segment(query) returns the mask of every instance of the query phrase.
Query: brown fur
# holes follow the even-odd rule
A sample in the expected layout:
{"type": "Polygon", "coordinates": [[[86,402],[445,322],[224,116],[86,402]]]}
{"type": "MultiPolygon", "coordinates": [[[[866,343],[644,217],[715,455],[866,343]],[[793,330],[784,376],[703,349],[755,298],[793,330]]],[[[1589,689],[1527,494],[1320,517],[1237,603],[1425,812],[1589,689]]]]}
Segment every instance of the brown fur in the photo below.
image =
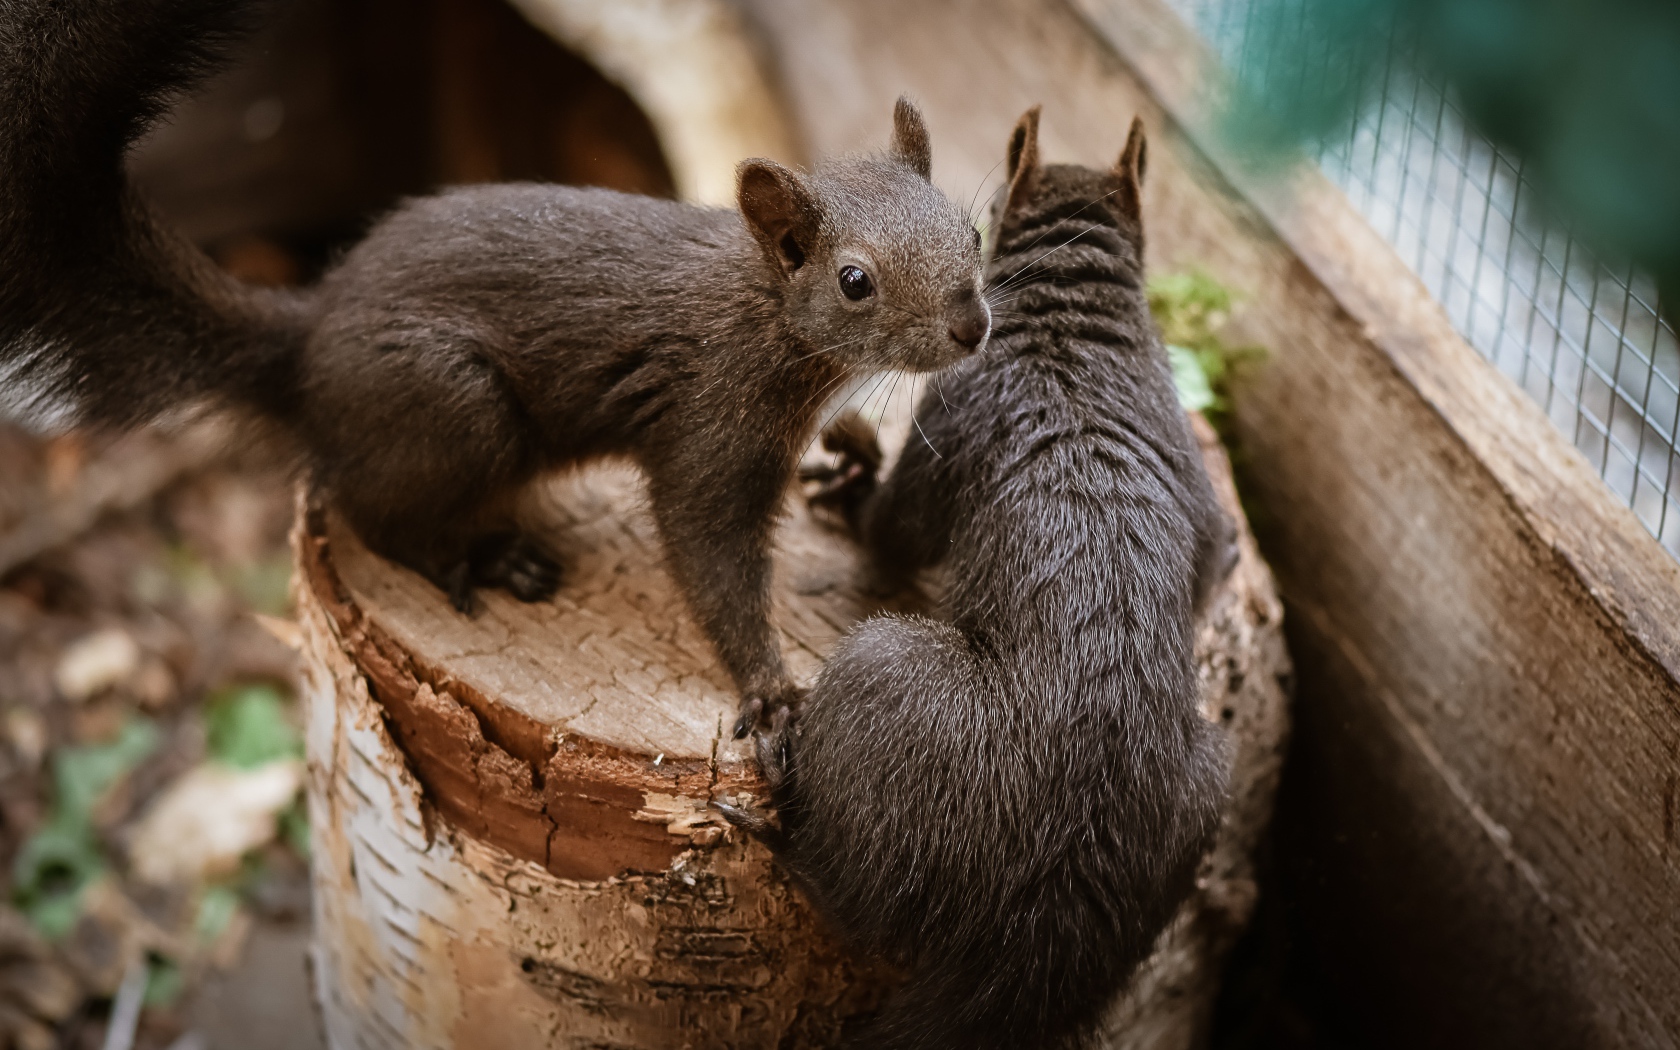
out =
{"type": "Polygon", "coordinates": [[[843,420],[824,439],[845,457],[821,495],[844,512],[883,578],[900,581],[933,564],[949,568],[942,620],[883,614],[856,626],[831,654],[796,721],[783,712],[757,742],[780,822],[726,808],[729,818],[763,834],[818,907],[858,950],[898,966],[908,979],[851,1046],[873,1050],[1045,1050],[1082,1047],[1191,888],[1197,863],[1217,829],[1227,770],[1220,732],[1202,718],[1193,659],[1194,611],[1231,566],[1235,534],[1211,487],[1145,301],[1140,197],[1145,161],[1141,124],[1110,171],[1039,163],[1035,109],[1015,129],[990,276],[1003,304],[990,350],[938,376],[916,410],[916,428],[891,474],[877,483],[880,455],[870,431],[843,420]]]}
{"type": "Polygon", "coordinates": [[[599,190],[528,184],[469,187],[403,203],[307,294],[265,292],[239,285],[151,218],[122,175],[123,152],[174,96],[201,77],[249,20],[248,5],[212,0],[18,0],[0,11],[0,392],[16,406],[65,411],[81,421],[125,427],[194,400],[240,406],[291,434],[320,487],[373,549],[429,577],[466,611],[477,586],[503,586],[525,601],[545,598],[557,587],[560,567],[513,522],[518,494],[545,473],[598,456],[628,456],[644,469],[672,571],[745,698],[742,729],[793,694],[769,621],[767,548],[774,516],[822,401],[847,380],[882,368],[936,369],[975,350],[990,330],[975,234],[967,217],[929,183],[928,131],[908,101],[898,103],[892,148],[883,155],[845,159],[809,175],[760,159],[741,165],[738,213],[599,190]],[[871,294],[854,301],[838,283],[847,266],[867,272],[871,294]]]}

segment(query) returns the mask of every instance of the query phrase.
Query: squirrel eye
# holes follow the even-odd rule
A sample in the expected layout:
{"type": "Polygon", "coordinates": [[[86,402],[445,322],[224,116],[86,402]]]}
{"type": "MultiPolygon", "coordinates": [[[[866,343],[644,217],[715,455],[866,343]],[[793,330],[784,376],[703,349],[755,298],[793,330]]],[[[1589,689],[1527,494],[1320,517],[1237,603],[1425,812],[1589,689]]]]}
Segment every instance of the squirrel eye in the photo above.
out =
{"type": "Polygon", "coordinates": [[[973,228],[973,236],[975,248],[978,250],[982,249],[983,244],[982,235],[978,228],[973,228]]]}
{"type": "Polygon", "coordinates": [[[870,277],[858,267],[848,265],[841,269],[838,276],[840,286],[843,293],[849,300],[860,301],[873,294],[874,288],[870,277]]]}

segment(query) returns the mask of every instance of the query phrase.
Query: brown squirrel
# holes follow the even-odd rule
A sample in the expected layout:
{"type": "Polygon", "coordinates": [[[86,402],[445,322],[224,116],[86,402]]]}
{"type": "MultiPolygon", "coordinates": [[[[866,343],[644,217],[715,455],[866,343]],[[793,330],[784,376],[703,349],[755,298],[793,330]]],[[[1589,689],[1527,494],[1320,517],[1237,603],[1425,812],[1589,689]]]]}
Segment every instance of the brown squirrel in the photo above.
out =
{"type": "Polygon", "coordinates": [[[1141,201],[1147,146],[1138,122],[1111,170],[1039,164],[1036,108],[1021,119],[1009,144],[1009,184],[994,208],[996,245],[989,272],[1001,304],[990,350],[936,376],[916,410],[914,435],[884,481],[872,430],[842,418],[823,439],[844,457],[817,497],[842,511],[885,583],[942,562],[950,569],[942,619],[884,615],[865,620],[839,643],[799,711],[778,711],[756,742],[780,821],[721,805],[729,819],[761,834],[817,906],[858,950],[896,965],[908,979],[851,1045],[872,1050],[1007,1050],[1081,1047],[1183,900],[1218,825],[1227,772],[1221,732],[1201,716],[1193,653],[1195,613],[1235,560],[1235,533],[1210,484],[1144,297],[1141,201]]]}
{"type": "Polygon", "coordinates": [[[252,413],[291,438],[315,482],[369,547],[427,577],[467,612],[476,587],[503,587],[524,601],[544,600],[558,587],[560,566],[513,523],[514,498],[540,475],[595,456],[627,456],[643,469],[671,569],[744,698],[739,733],[794,696],[769,620],[767,550],[775,514],[824,399],[850,379],[881,369],[933,370],[976,351],[989,335],[978,234],[967,216],[931,185],[929,136],[917,109],[901,98],[887,154],[841,160],[811,175],[758,159],[739,166],[738,213],[601,190],[524,183],[460,188],[401,204],[311,290],[277,291],[243,286],[151,216],[124,177],[124,153],[173,100],[218,65],[264,5],[243,0],[13,0],[0,7],[0,399],[10,407],[120,428],[205,400],[252,413]]]}

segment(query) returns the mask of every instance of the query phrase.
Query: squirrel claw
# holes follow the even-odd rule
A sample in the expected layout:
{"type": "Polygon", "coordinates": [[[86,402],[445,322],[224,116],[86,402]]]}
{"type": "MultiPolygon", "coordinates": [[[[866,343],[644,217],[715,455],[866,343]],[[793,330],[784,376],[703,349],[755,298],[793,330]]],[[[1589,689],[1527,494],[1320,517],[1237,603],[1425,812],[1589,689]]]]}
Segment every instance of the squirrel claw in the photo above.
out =
{"type": "Polygon", "coordinates": [[[742,702],[739,715],[733,729],[733,738],[737,740],[744,739],[756,726],[764,705],[762,700],[757,698],[750,698],[742,702]]]}
{"type": "Polygon", "coordinates": [[[814,506],[843,503],[859,489],[864,489],[873,484],[873,476],[862,463],[844,462],[839,466],[819,475],[814,473],[808,480],[817,480],[821,482],[818,488],[807,497],[807,502],[814,506]]]}
{"type": "Polygon", "coordinates": [[[785,844],[784,832],[776,821],[756,811],[744,809],[713,799],[709,804],[721,814],[729,824],[746,832],[763,842],[774,852],[780,852],[785,844]]]}
{"type": "Polygon", "coordinates": [[[791,707],[783,707],[773,714],[769,731],[756,734],[755,740],[755,756],[761,773],[774,795],[779,792],[790,777],[793,761],[789,728],[794,713],[791,707]]]}
{"type": "Polygon", "coordinates": [[[441,582],[451,604],[458,612],[470,617],[477,614],[477,603],[469,565],[463,561],[452,567],[441,582]]]}
{"type": "Polygon", "coordinates": [[[531,603],[547,600],[558,590],[562,573],[560,565],[548,552],[524,536],[516,534],[493,543],[474,565],[473,576],[479,586],[502,588],[522,602],[531,603]]]}
{"type": "Polygon", "coordinates": [[[844,461],[853,461],[861,463],[873,470],[879,467],[883,456],[874,432],[857,412],[849,410],[833,421],[822,433],[822,444],[827,451],[841,455],[844,461]]]}
{"type": "Polygon", "coordinates": [[[782,733],[794,717],[805,696],[805,690],[790,683],[786,683],[760,694],[747,696],[742,701],[739,715],[733,730],[734,739],[743,739],[760,726],[761,721],[766,722],[775,733],[782,733]]]}
{"type": "Polygon", "coordinates": [[[835,509],[850,520],[875,488],[883,454],[873,433],[857,413],[848,412],[823,431],[822,442],[825,449],[840,456],[834,467],[814,467],[801,469],[800,480],[819,482],[818,487],[806,497],[809,506],[835,509]]]}

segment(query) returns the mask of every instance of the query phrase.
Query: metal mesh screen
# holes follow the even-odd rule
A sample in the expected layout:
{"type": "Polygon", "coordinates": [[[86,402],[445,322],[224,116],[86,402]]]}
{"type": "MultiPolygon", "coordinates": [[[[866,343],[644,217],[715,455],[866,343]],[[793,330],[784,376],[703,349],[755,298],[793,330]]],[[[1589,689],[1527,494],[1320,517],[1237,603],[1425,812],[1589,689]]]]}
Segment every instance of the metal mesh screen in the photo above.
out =
{"type": "MultiPolygon", "coordinates": [[[[1639,273],[1599,261],[1564,230],[1541,215],[1521,163],[1470,128],[1451,96],[1392,61],[1346,130],[1327,141],[1318,158],[1322,168],[1422,280],[1469,344],[1529,393],[1669,552],[1680,558],[1680,455],[1675,451],[1680,414],[1680,339],[1659,313],[1656,284],[1639,273]]],[[[1255,26],[1250,0],[1168,0],[1199,31],[1237,76],[1250,83],[1267,83],[1273,78],[1335,75],[1328,51],[1317,71],[1278,63],[1255,26]]]]}

